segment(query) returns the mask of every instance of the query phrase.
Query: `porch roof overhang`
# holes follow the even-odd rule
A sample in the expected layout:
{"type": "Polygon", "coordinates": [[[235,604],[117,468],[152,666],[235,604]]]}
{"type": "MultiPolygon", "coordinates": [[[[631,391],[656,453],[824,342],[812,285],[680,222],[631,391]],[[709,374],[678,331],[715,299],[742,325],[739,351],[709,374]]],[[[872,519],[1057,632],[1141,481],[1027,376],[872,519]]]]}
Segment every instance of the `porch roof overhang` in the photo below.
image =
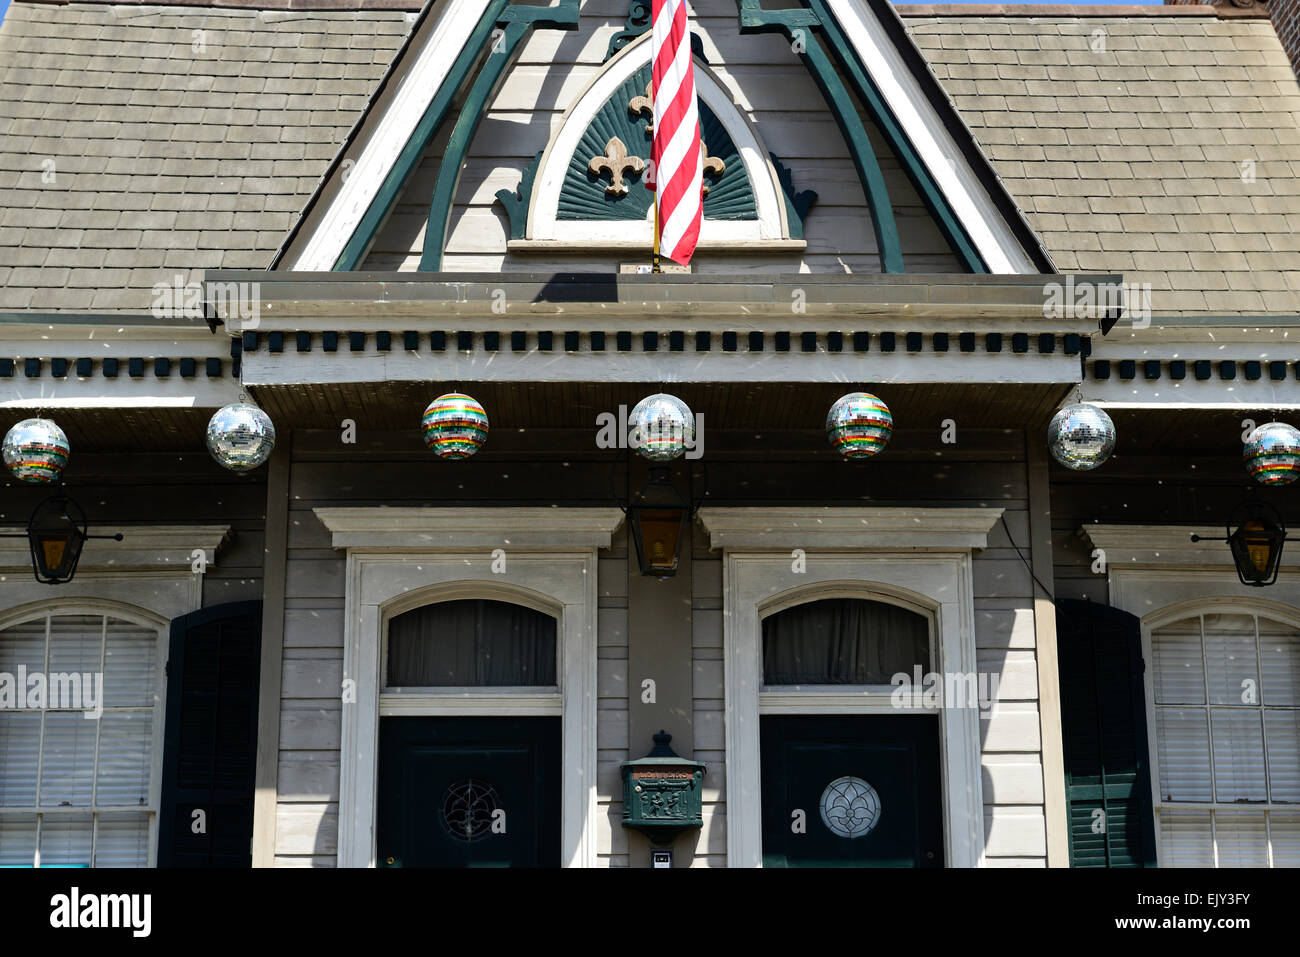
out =
{"type": "MultiPolygon", "coordinates": [[[[1049,289],[1066,285],[1067,277],[1059,274],[997,275],[964,274],[768,275],[761,273],[721,274],[638,274],[281,272],[217,270],[206,273],[204,284],[209,313],[236,331],[337,331],[342,319],[370,325],[404,318],[411,330],[442,329],[450,318],[468,329],[504,329],[503,324],[561,322],[562,328],[609,330],[610,320],[691,320],[692,328],[782,331],[837,320],[888,320],[918,331],[1018,331],[1090,334],[1098,329],[1098,315],[1049,317],[1049,289]],[[240,288],[239,283],[258,287],[259,316],[250,318],[228,309],[222,288],[240,288]]],[[[1121,296],[1122,278],[1119,274],[1077,274],[1067,278],[1075,289],[1089,286],[1107,296],[1121,296]]]]}
{"type": "MultiPolygon", "coordinates": [[[[1088,336],[1098,331],[1100,319],[1094,315],[1055,314],[1050,306],[1065,277],[1057,275],[725,275],[310,273],[214,272],[205,278],[209,311],[241,344],[243,382],[250,387],[387,382],[590,382],[1077,383],[1088,336]],[[226,292],[255,288],[255,309],[226,292]]],[[[1070,276],[1073,286],[1095,288],[1104,301],[1122,284],[1116,275],[1070,276]]]]}

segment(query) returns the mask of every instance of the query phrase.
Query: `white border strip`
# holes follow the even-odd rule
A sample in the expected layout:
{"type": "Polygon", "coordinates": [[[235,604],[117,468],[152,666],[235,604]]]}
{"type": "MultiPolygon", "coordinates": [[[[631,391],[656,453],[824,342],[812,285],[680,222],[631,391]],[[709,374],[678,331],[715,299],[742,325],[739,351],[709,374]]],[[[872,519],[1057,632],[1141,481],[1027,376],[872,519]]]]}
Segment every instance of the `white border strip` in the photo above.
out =
{"type": "Polygon", "coordinates": [[[957,145],[880,23],[863,0],[827,0],[828,6],[848,38],[860,60],[975,245],[993,273],[1034,273],[1038,271],[1015,237],[957,145]]]}

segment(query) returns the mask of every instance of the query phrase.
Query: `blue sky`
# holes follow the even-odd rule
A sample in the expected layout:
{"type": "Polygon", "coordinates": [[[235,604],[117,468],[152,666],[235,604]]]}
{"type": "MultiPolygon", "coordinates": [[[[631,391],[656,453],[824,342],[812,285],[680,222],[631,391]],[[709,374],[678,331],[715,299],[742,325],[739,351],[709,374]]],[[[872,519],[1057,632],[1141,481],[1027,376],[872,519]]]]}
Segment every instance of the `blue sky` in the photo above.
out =
{"type": "Polygon", "coordinates": [[[3,22],[4,16],[10,4],[10,0],[0,0],[0,22],[3,22]]]}

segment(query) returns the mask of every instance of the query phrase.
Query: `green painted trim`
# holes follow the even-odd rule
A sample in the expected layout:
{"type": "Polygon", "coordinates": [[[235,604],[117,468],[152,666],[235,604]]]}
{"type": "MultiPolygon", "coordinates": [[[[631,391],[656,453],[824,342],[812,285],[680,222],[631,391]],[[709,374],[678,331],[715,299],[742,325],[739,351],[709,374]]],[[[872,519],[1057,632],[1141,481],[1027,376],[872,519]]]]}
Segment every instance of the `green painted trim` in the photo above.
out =
{"type": "Polygon", "coordinates": [[[625,27],[611,37],[605,58],[605,63],[634,40],[651,29],[651,0],[631,0],[630,8],[625,23],[625,27]]]}
{"type": "Polygon", "coordinates": [[[828,10],[824,0],[800,0],[817,15],[831,52],[907,174],[950,245],[970,272],[988,273],[988,267],[926,166],[921,160],[884,99],[857,57],[834,16],[828,10]]]}
{"type": "Polygon", "coordinates": [[[901,273],[905,271],[898,230],[884,177],[865,127],[833,63],[821,46],[813,29],[824,25],[817,13],[810,9],[765,10],[759,4],[759,0],[740,0],[740,34],[780,33],[785,35],[808,68],[833,113],[851,151],[870,209],[883,273],[901,273]]]}
{"type": "Polygon", "coordinates": [[[768,152],[780,183],[786,207],[788,227],[791,238],[804,239],[804,223],[809,210],[819,198],[817,192],[813,190],[797,191],[794,186],[792,171],[782,163],[775,153],[768,152]]]}
{"type": "Polygon", "coordinates": [[[446,116],[457,93],[481,56],[481,50],[489,40],[494,25],[511,0],[488,0],[487,7],[459,56],[403,148],[333,267],[336,271],[352,271],[357,269],[396,200],[446,116]]]}
{"type": "Polygon", "coordinates": [[[520,184],[515,190],[505,189],[498,190],[495,195],[497,202],[501,204],[509,220],[510,226],[510,239],[525,239],[528,213],[534,182],[544,151],[539,151],[534,158],[523,170],[520,184]]]}
{"type": "Polygon", "coordinates": [[[492,47],[464,103],[446,146],[433,191],[419,271],[437,272],[440,268],[454,197],[470,144],[489,102],[498,89],[508,67],[514,60],[520,43],[534,27],[577,28],[579,17],[579,0],[561,0],[560,6],[552,7],[511,5],[502,10],[495,23],[505,30],[492,47]]]}

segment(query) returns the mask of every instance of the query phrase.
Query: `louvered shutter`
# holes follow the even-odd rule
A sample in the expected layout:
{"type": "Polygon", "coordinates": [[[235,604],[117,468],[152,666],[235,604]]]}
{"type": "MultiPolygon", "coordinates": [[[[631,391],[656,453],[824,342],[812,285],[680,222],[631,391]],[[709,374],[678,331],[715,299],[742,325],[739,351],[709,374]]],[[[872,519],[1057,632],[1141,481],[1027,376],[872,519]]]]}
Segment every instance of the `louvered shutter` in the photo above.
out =
{"type": "Polygon", "coordinates": [[[1071,867],[1154,867],[1154,826],[1151,806],[1139,623],[1135,617],[1110,607],[1082,601],[1058,600],[1057,626],[1071,867]]]}
{"type": "Polygon", "coordinates": [[[215,606],[173,621],[168,664],[169,677],[158,861],[160,866],[251,867],[252,809],[255,773],[260,652],[261,601],[215,606]],[[203,810],[204,832],[194,833],[195,810],[203,810]]]}

